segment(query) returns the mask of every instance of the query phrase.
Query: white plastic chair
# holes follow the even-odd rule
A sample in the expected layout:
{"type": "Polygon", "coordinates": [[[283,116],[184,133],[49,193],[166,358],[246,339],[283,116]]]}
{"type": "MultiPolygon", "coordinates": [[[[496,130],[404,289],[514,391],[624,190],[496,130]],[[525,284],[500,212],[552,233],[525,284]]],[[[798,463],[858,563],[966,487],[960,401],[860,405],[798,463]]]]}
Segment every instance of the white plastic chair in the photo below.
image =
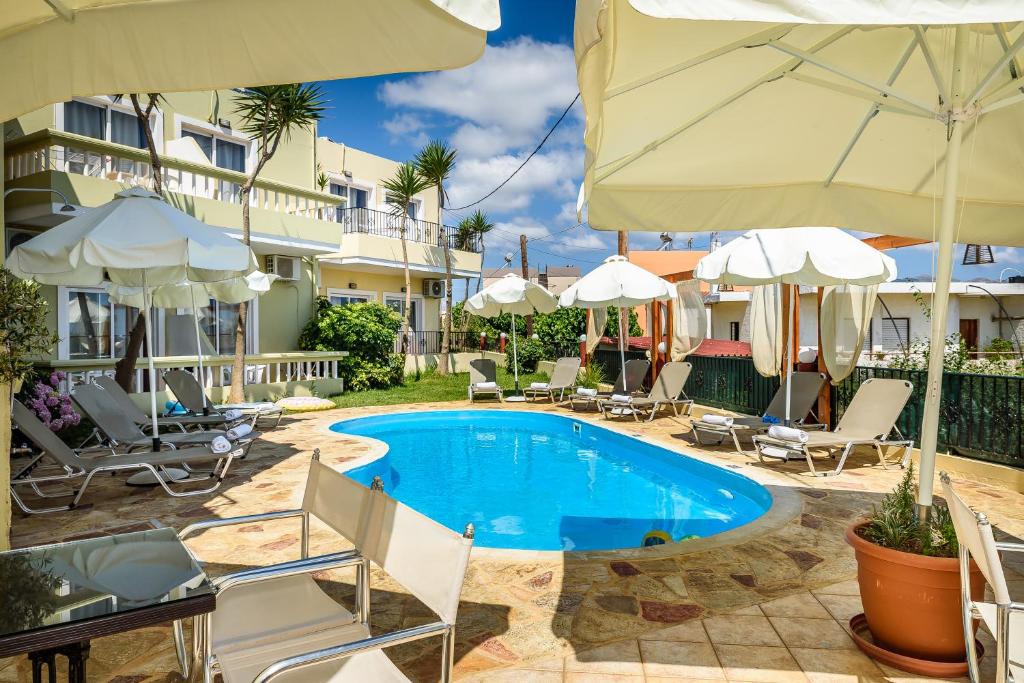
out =
{"type": "Polygon", "coordinates": [[[996,639],[996,683],[1024,682],[1024,604],[1013,602],[1010,597],[999,554],[1001,552],[1024,552],[1024,544],[995,541],[992,528],[985,514],[971,510],[955,491],[948,475],[943,471],[940,475],[944,493],[955,528],[960,549],[959,555],[962,592],[963,618],[969,676],[972,683],[981,683],[973,626],[974,619],[981,619],[996,639]],[[974,601],[970,594],[970,562],[972,558],[993,590],[994,602],[974,601]]]}
{"type": "Polygon", "coordinates": [[[472,525],[460,535],[387,496],[379,485],[367,488],[318,461],[320,451],[314,451],[301,509],[201,522],[187,527],[179,534],[182,539],[204,529],[292,517],[302,518],[301,559],[214,578],[218,604],[214,613],[195,619],[191,664],[185,654],[181,624],[176,622],[174,633],[183,672],[187,679],[192,662],[207,683],[220,673],[225,683],[278,683],[359,682],[408,683],[408,679],[382,651],[391,646],[437,636],[443,638],[441,682],[450,683],[454,661],[454,625],[473,538],[472,525]],[[433,622],[375,636],[370,633],[370,566],[371,561],[433,611],[438,618],[433,622]],[[313,579],[312,573],[351,566],[356,568],[355,613],[350,612],[325,593],[313,579]],[[354,545],[354,550],[309,558],[309,516],[315,516],[354,545]]]}

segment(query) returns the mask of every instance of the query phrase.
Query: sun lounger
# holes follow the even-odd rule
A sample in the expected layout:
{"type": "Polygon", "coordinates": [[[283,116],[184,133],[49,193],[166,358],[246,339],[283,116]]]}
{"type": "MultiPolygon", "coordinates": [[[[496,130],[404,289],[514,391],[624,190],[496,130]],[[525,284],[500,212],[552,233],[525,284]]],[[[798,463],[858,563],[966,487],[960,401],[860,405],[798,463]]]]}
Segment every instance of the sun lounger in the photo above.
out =
{"type": "Polygon", "coordinates": [[[659,410],[665,407],[671,407],[674,415],[679,416],[678,406],[683,406],[687,413],[692,409],[693,401],[685,396],[684,388],[692,369],[692,363],[672,361],[664,364],[652,388],[647,397],[623,396],[613,395],[611,398],[599,401],[598,406],[605,418],[609,420],[612,416],[631,415],[639,422],[641,415],[646,413],[649,421],[653,420],[659,410]]]}
{"type": "Polygon", "coordinates": [[[645,359],[630,359],[625,365],[618,376],[611,392],[601,392],[597,391],[593,393],[576,391],[569,396],[570,407],[574,410],[578,408],[577,404],[581,404],[585,408],[597,407],[600,400],[609,398],[614,395],[633,395],[642,389],[642,385],[650,368],[650,361],[645,359]]]}
{"type": "MultiPolygon", "coordinates": [[[[740,444],[741,437],[751,438],[755,435],[767,432],[771,425],[783,423],[785,415],[786,385],[784,380],[772,399],[762,417],[733,417],[714,423],[703,420],[694,420],[691,425],[699,444],[721,444],[725,438],[731,437],[738,453],[745,454],[740,444]]],[[[796,372],[792,374],[793,386],[791,396],[791,415],[798,416],[794,423],[800,425],[805,429],[822,429],[821,425],[806,422],[806,417],[809,413],[817,420],[814,410],[819,392],[826,379],[824,374],[812,372],[796,372]]]]}
{"type": "Polygon", "coordinates": [[[913,387],[910,382],[898,379],[871,378],[861,384],[833,432],[806,432],[806,439],[797,440],[768,435],[756,435],[753,440],[760,460],[765,463],[767,457],[787,461],[792,457],[804,457],[812,474],[816,476],[831,476],[840,474],[851,451],[858,445],[869,445],[875,448],[882,466],[887,467],[883,447],[890,446],[902,447],[905,451],[900,463],[904,467],[909,460],[913,441],[903,438],[896,426],[896,422],[911,395],[913,387]],[[811,450],[826,450],[832,458],[836,451],[842,450],[842,454],[834,471],[823,473],[816,472],[811,454],[811,450]]]}
{"type": "Polygon", "coordinates": [[[217,589],[217,610],[196,618],[193,627],[208,635],[195,641],[195,649],[185,647],[181,622],[175,624],[174,633],[180,661],[189,662],[189,650],[197,655],[195,679],[211,681],[218,675],[227,683],[262,681],[271,677],[278,683],[408,683],[410,679],[392,663],[386,652],[387,646],[429,638],[440,641],[440,680],[450,681],[454,662],[454,633],[460,596],[473,543],[472,525],[460,535],[388,496],[383,490],[364,486],[319,462],[319,452],[314,453],[300,509],[199,522],[182,529],[178,536],[183,539],[207,529],[286,518],[301,518],[300,559],[219,576],[212,580],[217,589]],[[390,628],[375,622],[371,633],[371,563],[426,607],[427,619],[390,628]],[[343,568],[355,569],[355,597],[352,612],[327,593],[315,579],[318,573],[343,568]],[[354,549],[312,557],[308,557],[310,516],[346,540],[354,549]]]}
{"type": "Polygon", "coordinates": [[[469,371],[470,381],[468,389],[468,394],[470,401],[476,400],[477,395],[487,395],[496,396],[500,401],[504,401],[502,389],[496,382],[497,368],[495,361],[490,359],[473,359],[469,365],[469,371]]]}
{"type": "Polygon", "coordinates": [[[551,401],[555,402],[555,391],[559,394],[559,401],[563,401],[566,389],[572,391],[575,387],[578,379],[581,362],[580,357],[564,357],[558,359],[552,372],[549,383],[534,383],[523,390],[524,395],[535,397],[547,395],[551,401]]]}
{"type": "MultiPolygon", "coordinates": [[[[95,425],[94,437],[114,451],[121,450],[129,452],[138,448],[148,448],[152,446],[153,439],[152,435],[147,434],[127,415],[120,410],[115,402],[96,384],[83,384],[76,387],[72,394],[72,398],[95,425]]],[[[244,447],[245,454],[260,433],[252,430],[247,424],[227,431],[213,430],[194,432],[163,434],[159,435],[160,442],[173,448],[196,445],[209,445],[219,437],[223,437],[234,443],[244,447]],[[239,434],[236,438],[232,432],[239,434]]]]}
{"type": "Polygon", "coordinates": [[[138,452],[127,455],[104,455],[96,457],[82,457],[45,426],[31,410],[18,401],[14,401],[12,413],[13,420],[20,432],[35,444],[42,452],[12,475],[10,484],[13,501],[26,513],[42,513],[72,509],[79,503],[93,477],[100,472],[149,472],[168,494],[178,497],[210,493],[219,487],[232,461],[243,454],[243,448],[237,447],[226,453],[213,453],[209,447],[202,446],[163,452],[138,452]],[[43,508],[30,508],[20,492],[29,487],[37,497],[44,499],[71,497],[71,502],[62,506],[43,508]],[[159,473],[165,468],[179,468],[184,466],[189,473],[188,478],[167,482],[159,473]],[[180,490],[181,484],[213,480],[212,486],[195,490],[180,490]],[[49,489],[56,485],[79,486],[68,491],[55,492],[49,489]],[[59,467],[59,473],[45,474],[47,461],[59,467]],[[207,466],[212,464],[212,470],[201,472],[192,471],[192,466],[207,466]]]}
{"type": "MultiPolygon", "coordinates": [[[[151,429],[152,419],[140,408],[135,403],[119,384],[111,377],[104,374],[94,378],[93,382],[102,388],[123,413],[144,430],[151,429]]],[[[158,416],[157,423],[160,428],[176,428],[182,431],[187,431],[187,427],[212,428],[226,427],[224,416],[215,413],[210,415],[200,415],[186,414],[171,416],[158,416]]]]}
{"type": "Polygon", "coordinates": [[[201,415],[209,413],[220,414],[225,420],[240,419],[242,415],[248,416],[253,428],[260,419],[277,417],[275,427],[279,425],[284,410],[272,403],[264,402],[214,405],[204,394],[204,389],[192,374],[183,370],[172,370],[164,373],[163,378],[179,405],[192,415],[201,415]],[[231,418],[233,413],[237,413],[238,417],[231,418]]]}

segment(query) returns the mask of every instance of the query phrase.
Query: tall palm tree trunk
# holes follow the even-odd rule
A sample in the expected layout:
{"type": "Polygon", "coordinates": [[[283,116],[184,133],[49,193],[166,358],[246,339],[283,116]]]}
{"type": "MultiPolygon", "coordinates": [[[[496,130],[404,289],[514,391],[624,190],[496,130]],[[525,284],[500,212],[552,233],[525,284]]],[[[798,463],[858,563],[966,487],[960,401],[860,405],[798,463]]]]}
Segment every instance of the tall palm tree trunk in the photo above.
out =
{"type": "MultiPolygon", "coordinates": [[[[234,403],[244,402],[246,335],[246,327],[248,303],[244,301],[238,304],[238,314],[235,332],[234,355],[232,367],[229,396],[229,402],[234,403]]],[[[242,205],[243,243],[249,246],[251,242],[250,225],[250,204],[249,199],[255,178],[250,178],[243,185],[240,192],[240,198],[242,205]]]]}
{"type": "MultiPolygon", "coordinates": [[[[124,355],[115,365],[115,381],[127,392],[131,393],[133,388],[134,372],[145,336],[145,314],[141,309],[129,334],[124,355]]],[[[154,192],[162,195],[162,164],[156,149],[155,140],[151,129],[149,117],[159,98],[159,94],[150,92],[147,107],[143,110],[137,94],[130,94],[130,99],[144,134],[150,158],[151,176],[154,192]]]]}
{"type": "Polygon", "coordinates": [[[410,315],[412,303],[412,290],[406,238],[406,220],[408,219],[403,218],[400,233],[400,239],[402,251],[403,266],[405,285],[405,294],[403,312],[401,347],[401,353],[406,356],[409,352],[410,340],[410,315]]]}

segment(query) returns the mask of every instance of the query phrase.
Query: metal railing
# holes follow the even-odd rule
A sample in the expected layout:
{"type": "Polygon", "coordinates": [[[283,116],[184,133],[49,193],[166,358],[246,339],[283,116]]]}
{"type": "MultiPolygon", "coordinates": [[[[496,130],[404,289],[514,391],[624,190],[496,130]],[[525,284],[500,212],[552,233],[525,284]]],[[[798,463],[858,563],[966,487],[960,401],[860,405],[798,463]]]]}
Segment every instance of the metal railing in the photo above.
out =
{"type": "MultiPolygon", "coordinates": [[[[152,180],[149,151],[47,128],[8,143],[4,160],[4,177],[7,182],[38,173],[52,171],[105,179],[125,186],[136,185],[149,186],[152,180]]],[[[165,191],[172,193],[241,205],[240,190],[247,177],[244,173],[161,155],[165,191]]],[[[314,190],[266,179],[258,179],[250,195],[250,207],[319,220],[333,220],[336,206],[343,202],[343,198],[314,190]]]]}
{"type": "MultiPolygon", "coordinates": [[[[409,353],[419,355],[441,353],[443,331],[410,331],[409,353]]],[[[473,333],[453,330],[450,339],[450,352],[480,351],[480,337],[473,333]]],[[[395,345],[395,352],[401,352],[401,330],[396,334],[395,345]]],[[[486,350],[493,350],[492,346],[496,347],[497,343],[487,339],[486,350]]]]}
{"type": "Polygon", "coordinates": [[[685,388],[687,395],[698,403],[751,415],[761,415],[767,407],[779,386],[779,378],[765,378],[756,372],[751,359],[738,357],[713,357],[692,355],[685,359],[693,365],[690,377],[685,388]]]}
{"type": "MultiPolygon", "coordinates": [[[[339,379],[338,361],[347,356],[348,352],[295,352],[286,353],[248,354],[246,358],[246,384],[255,384],[309,380],[324,378],[339,379]]],[[[39,360],[34,366],[42,372],[62,371],[67,375],[60,388],[61,392],[70,392],[77,385],[91,382],[96,376],[103,375],[113,376],[118,359],[39,360]]],[[[208,388],[226,386],[230,383],[231,367],[234,356],[227,355],[203,356],[204,373],[203,384],[208,388]]],[[[177,369],[189,371],[199,380],[197,360],[194,356],[155,357],[154,362],[159,375],[168,370],[177,369]]],[[[135,387],[138,392],[148,385],[148,364],[145,358],[140,358],[135,369],[135,387]]],[[[158,390],[165,388],[162,380],[158,379],[158,390]]]]}
{"type": "MultiPolygon", "coordinates": [[[[945,372],[943,378],[938,448],[966,457],[1024,468],[1024,377],[945,372]]],[[[758,374],[749,358],[689,356],[687,360],[693,364],[693,371],[686,387],[687,394],[699,403],[753,415],[763,414],[779,385],[779,378],[764,378],[758,374]]],[[[862,383],[871,377],[903,379],[913,383],[913,393],[897,421],[899,431],[920,447],[920,430],[925,401],[927,371],[858,366],[852,374],[831,390],[831,413],[836,424],[862,383]]]]}
{"type": "Polygon", "coordinates": [[[406,240],[441,247],[446,239],[450,249],[480,253],[479,237],[474,236],[464,240],[459,237],[457,229],[451,226],[441,226],[437,223],[410,218],[403,215],[395,215],[390,212],[361,207],[345,208],[339,207],[333,211],[333,219],[342,224],[344,233],[360,233],[397,239],[401,237],[404,225],[406,240]]]}

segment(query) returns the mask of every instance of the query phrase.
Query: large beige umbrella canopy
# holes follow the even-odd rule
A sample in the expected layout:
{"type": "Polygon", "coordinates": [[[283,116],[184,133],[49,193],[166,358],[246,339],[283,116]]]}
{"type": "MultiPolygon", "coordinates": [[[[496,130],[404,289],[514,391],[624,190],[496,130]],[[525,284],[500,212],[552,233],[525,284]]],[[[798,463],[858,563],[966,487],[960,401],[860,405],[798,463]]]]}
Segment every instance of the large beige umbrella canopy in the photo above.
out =
{"type": "Polygon", "coordinates": [[[466,65],[481,57],[487,32],[500,26],[498,0],[149,0],[0,0],[0,51],[8,68],[0,71],[0,122],[48,104],[80,96],[132,92],[175,92],[347,78],[390,73],[450,69],[466,65]]]}
{"type": "Polygon", "coordinates": [[[185,282],[228,283],[253,271],[254,257],[249,247],[166,203],[160,196],[140,188],[133,188],[116,194],[113,200],[65,222],[13,248],[6,265],[15,276],[47,284],[87,286],[104,284],[108,280],[116,285],[140,288],[150,351],[148,355],[152,425],[155,451],[160,448],[156,401],[157,380],[153,357],[151,316],[152,294],[155,288],[185,282]]]}
{"type": "Polygon", "coordinates": [[[529,281],[513,273],[509,273],[499,280],[485,288],[468,299],[465,305],[466,310],[481,317],[495,317],[505,313],[512,314],[512,338],[515,384],[515,396],[508,399],[526,400],[519,395],[518,355],[515,320],[515,315],[530,315],[534,313],[549,313],[557,309],[558,299],[541,285],[529,281]]]}
{"type": "Polygon", "coordinates": [[[686,231],[827,225],[928,239],[939,242],[928,382],[922,434],[920,503],[931,504],[952,249],[955,241],[1024,246],[1024,185],[1018,181],[1020,159],[1024,157],[1024,70],[1024,3],[1014,0],[841,0],[814,3],[781,0],[584,0],[577,4],[575,42],[579,84],[586,114],[586,157],[581,202],[587,204],[590,223],[597,228],[686,231]]]}

